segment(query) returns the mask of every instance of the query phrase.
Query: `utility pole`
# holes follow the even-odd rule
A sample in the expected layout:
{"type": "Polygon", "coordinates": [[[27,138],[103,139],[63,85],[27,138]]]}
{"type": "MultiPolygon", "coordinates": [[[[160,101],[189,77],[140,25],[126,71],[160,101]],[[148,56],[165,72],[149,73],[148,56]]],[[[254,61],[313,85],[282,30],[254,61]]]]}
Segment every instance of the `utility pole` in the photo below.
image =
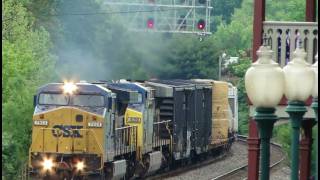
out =
{"type": "Polygon", "coordinates": [[[224,53],[223,54],[219,56],[219,74],[218,79],[221,80],[221,74],[222,62],[225,58],[227,55],[228,54],[224,53]]]}

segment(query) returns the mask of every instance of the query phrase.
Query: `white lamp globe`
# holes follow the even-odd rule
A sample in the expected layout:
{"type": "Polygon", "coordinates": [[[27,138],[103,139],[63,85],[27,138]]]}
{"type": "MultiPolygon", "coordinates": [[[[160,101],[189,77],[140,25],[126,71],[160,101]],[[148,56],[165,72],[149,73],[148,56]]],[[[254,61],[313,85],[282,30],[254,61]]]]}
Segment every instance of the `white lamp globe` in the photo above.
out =
{"type": "Polygon", "coordinates": [[[293,54],[293,59],[284,67],[285,81],[285,94],[286,98],[290,101],[305,101],[311,96],[314,84],[314,72],[312,69],[310,64],[306,62],[306,58],[307,54],[302,47],[300,41],[300,44],[293,54]]]}
{"type": "Polygon", "coordinates": [[[257,50],[258,59],[247,71],[245,75],[245,87],[249,98],[252,103],[255,107],[264,107],[269,108],[277,106],[283,96],[284,90],[284,77],[283,70],[279,67],[278,63],[274,62],[272,59],[272,55],[273,51],[267,46],[265,45],[260,47],[258,51],[257,50]]]}
{"type": "Polygon", "coordinates": [[[312,95],[314,98],[318,98],[318,53],[315,57],[316,61],[313,65],[312,68],[314,72],[315,76],[314,83],[313,92],[312,90],[312,95]]]}

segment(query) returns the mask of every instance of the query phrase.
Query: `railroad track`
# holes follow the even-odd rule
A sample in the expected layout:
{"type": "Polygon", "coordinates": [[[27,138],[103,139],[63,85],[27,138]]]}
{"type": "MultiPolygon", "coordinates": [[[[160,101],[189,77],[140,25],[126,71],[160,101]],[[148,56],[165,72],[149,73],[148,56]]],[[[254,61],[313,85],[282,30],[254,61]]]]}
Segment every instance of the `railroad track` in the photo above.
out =
{"type": "MultiPolygon", "coordinates": [[[[210,180],[223,180],[238,179],[247,175],[247,170],[248,164],[246,164],[239,167],[225,173],[210,180]],[[236,177],[238,178],[235,178],[236,177]]],[[[272,142],[271,141],[271,146],[275,147],[281,154],[281,158],[270,165],[270,170],[277,166],[283,161],[285,160],[285,154],[282,150],[282,146],[279,144],[272,142]]],[[[238,141],[246,142],[247,136],[238,135],[238,141]]],[[[248,178],[242,178],[242,180],[246,180],[248,178]]],[[[258,172],[261,173],[261,171],[258,172]]]]}
{"type": "MultiPolygon", "coordinates": [[[[241,136],[239,135],[234,145],[236,151],[232,153],[233,152],[228,152],[216,157],[210,158],[209,160],[203,161],[193,165],[188,165],[188,166],[169,171],[169,172],[158,174],[148,177],[147,180],[164,179],[174,180],[183,179],[190,180],[188,179],[209,180],[207,179],[214,180],[242,180],[246,179],[247,175],[247,167],[248,167],[246,159],[247,159],[247,152],[243,153],[243,151],[247,151],[246,136],[241,136]],[[216,167],[226,166],[234,163],[233,159],[229,156],[235,156],[233,157],[240,156],[238,159],[242,159],[242,161],[237,163],[232,167],[237,167],[226,171],[227,167],[218,168],[216,167]],[[241,156],[237,153],[242,153],[241,156]],[[226,172],[222,174],[221,172],[226,172]]],[[[271,143],[271,148],[273,155],[271,159],[271,164],[270,168],[272,169],[280,165],[281,162],[285,159],[285,155],[282,149],[281,145],[275,143],[271,143]]]]}
{"type": "Polygon", "coordinates": [[[158,174],[147,177],[146,180],[156,180],[168,178],[168,177],[179,176],[179,174],[181,174],[185,172],[199,168],[206,166],[215,162],[221,161],[230,153],[228,152],[224,152],[220,154],[213,157],[211,155],[211,158],[207,160],[201,161],[191,165],[190,163],[189,165],[182,167],[178,167],[177,169],[171,170],[170,171],[158,174]]]}

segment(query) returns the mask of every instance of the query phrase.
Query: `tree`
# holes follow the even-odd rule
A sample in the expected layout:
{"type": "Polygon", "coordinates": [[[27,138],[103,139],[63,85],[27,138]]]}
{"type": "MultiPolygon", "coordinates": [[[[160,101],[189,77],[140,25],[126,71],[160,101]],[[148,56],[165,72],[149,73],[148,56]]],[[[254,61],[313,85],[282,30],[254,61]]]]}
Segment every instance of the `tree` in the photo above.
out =
{"type": "Polygon", "coordinates": [[[218,76],[218,58],[217,52],[214,48],[210,39],[206,39],[201,42],[196,37],[176,36],[169,42],[171,42],[168,49],[165,58],[167,66],[163,71],[161,77],[166,78],[180,78],[184,79],[195,78],[211,78],[216,79],[218,76]]]}
{"type": "Polygon", "coordinates": [[[50,52],[51,44],[49,38],[49,34],[42,28],[33,29],[33,17],[26,9],[21,1],[13,0],[2,1],[3,10],[2,13],[3,20],[2,43],[2,57],[3,61],[2,68],[3,68],[2,75],[2,108],[3,112],[2,116],[3,134],[3,151],[2,155],[3,159],[3,171],[6,179],[15,179],[19,177],[18,173],[27,158],[27,150],[30,144],[31,120],[33,112],[32,99],[35,88],[54,77],[54,70],[53,70],[55,58],[50,52]]]}
{"type": "Polygon", "coordinates": [[[302,0],[292,0],[288,1],[274,0],[267,0],[266,3],[266,20],[268,21],[272,20],[273,21],[298,21],[303,22],[305,19],[305,13],[306,1],[302,0]]]}
{"type": "Polygon", "coordinates": [[[242,0],[214,0],[216,1],[212,1],[213,12],[212,15],[215,16],[222,16],[222,20],[227,24],[230,23],[231,19],[233,13],[235,8],[239,8],[241,6],[242,0]]]}
{"type": "Polygon", "coordinates": [[[211,30],[212,32],[216,32],[217,28],[221,23],[225,24],[229,24],[231,22],[231,18],[233,14],[235,9],[240,7],[242,0],[215,0],[210,2],[212,2],[213,11],[212,9],[212,15],[211,30]]]}

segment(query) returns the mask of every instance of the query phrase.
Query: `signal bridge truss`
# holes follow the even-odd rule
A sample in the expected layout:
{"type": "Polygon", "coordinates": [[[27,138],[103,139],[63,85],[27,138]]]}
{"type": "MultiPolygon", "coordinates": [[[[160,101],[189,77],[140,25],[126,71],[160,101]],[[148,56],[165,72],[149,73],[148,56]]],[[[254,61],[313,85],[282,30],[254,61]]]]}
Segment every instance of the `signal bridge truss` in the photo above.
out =
{"type": "Polygon", "coordinates": [[[210,14],[212,9],[210,0],[105,0],[104,3],[109,8],[115,11],[121,12],[121,16],[128,29],[135,31],[146,32],[180,33],[197,34],[201,36],[210,35],[210,14]]]}

